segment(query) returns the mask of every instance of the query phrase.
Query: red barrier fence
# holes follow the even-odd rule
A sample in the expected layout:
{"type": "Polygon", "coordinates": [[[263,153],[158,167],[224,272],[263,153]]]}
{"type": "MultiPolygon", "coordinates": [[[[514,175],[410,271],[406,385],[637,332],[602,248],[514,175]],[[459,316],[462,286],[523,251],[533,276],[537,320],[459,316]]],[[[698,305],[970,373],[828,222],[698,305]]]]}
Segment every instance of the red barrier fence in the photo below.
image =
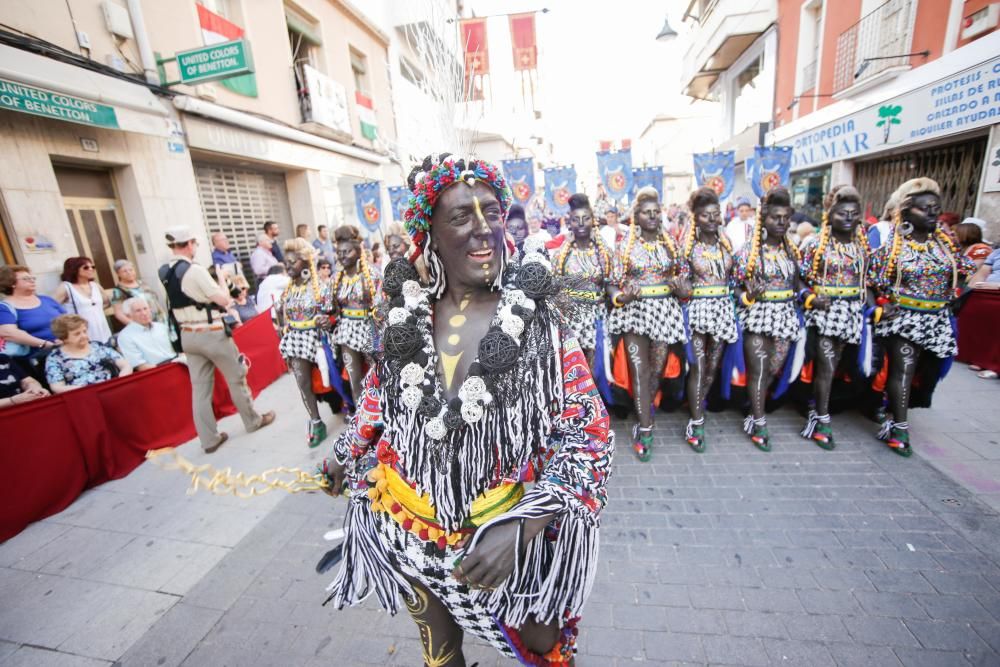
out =
{"type": "MultiPolygon", "coordinates": [[[[175,363],[0,411],[0,468],[5,474],[4,484],[0,486],[0,542],[14,536],[32,522],[51,515],[69,506],[85,489],[125,476],[142,462],[147,450],[179,445],[195,436],[191,400],[191,386],[186,366],[175,363]]],[[[285,372],[285,365],[278,351],[278,339],[269,315],[259,315],[234,331],[234,341],[251,362],[247,381],[254,396],[285,372]]],[[[217,371],[213,404],[217,417],[235,413],[226,384],[217,371]]]]}
{"type": "Polygon", "coordinates": [[[1000,290],[975,290],[968,295],[967,300],[960,311],[958,319],[958,361],[974,365],[1000,373],[1000,290]]]}

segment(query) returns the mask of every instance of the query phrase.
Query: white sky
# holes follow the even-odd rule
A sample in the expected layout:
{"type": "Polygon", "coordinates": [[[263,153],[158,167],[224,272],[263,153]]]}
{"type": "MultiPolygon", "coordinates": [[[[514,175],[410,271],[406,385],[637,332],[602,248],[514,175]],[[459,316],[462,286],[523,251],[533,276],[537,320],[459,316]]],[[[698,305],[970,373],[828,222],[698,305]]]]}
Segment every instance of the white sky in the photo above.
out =
{"type": "Polygon", "coordinates": [[[578,172],[595,170],[598,141],[631,138],[634,144],[649,121],[659,113],[682,113],[691,100],[681,95],[680,73],[683,50],[677,39],[665,43],[654,40],[669,12],[671,27],[682,33],[687,27],[680,20],[688,0],[468,0],[466,5],[477,17],[549,8],[549,13],[535,15],[539,47],[539,77],[538,106],[544,115],[540,125],[525,120],[526,113],[512,113],[514,105],[520,105],[521,86],[513,71],[508,22],[506,16],[488,20],[488,31],[494,112],[478,124],[485,130],[499,130],[524,144],[526,137],[538,132],[554,145],[554,161],[563,164],[575,163],[578,172]]]}

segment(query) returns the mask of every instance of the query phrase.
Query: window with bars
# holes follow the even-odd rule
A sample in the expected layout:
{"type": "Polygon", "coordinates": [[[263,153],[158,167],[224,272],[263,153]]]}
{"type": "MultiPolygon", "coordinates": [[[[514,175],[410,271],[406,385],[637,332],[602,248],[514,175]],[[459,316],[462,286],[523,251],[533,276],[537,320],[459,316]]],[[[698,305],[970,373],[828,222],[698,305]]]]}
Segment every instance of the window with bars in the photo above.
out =
{"type": "Polygon", "coordinates": [[[875,216],[880,216],[889,196],[905,181],[921,176],[929,177],[939,184],[942,194],[942,210],[956,213],[961,217],[971,216],[975,208],[987,141],[985,136],[955,144],[905,153],[879,159],[855,163],[855,185],[865,200],[864,210],[875,216]]]}
{"type": "Polygon", "coordinates": [[[312,111],[304,69],[306,65],[322,72],[320,49],[322,45],[321,33],[318,22],[293,8],[286,6],[285,13],[288,36],[292,59],[296,90],[298,96],[303,122],[310,122],[312,118],[312,111]]]}
{"type": "Polygon", "coordinates": [[[253,276],[249,261],[250,255],[257,243],[257,237],[263,230],[264,223],[270,220],[278,223],[281,238],[291,238],[291,216],[284,174],[254,171],[207,163],[195,163],[195,174],[202,211],[209,234],[217,232],[225,233],[244,266],[244,275],[253,276]]]}

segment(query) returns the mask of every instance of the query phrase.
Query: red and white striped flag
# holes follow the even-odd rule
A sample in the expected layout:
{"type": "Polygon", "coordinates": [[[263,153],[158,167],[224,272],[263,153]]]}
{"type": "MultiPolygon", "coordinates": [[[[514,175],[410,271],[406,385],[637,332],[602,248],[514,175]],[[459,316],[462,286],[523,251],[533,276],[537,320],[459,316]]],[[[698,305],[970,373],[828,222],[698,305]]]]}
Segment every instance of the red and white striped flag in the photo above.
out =
{"type": "MultiPolygon", "coordinates": [[[[240,39],[245,32],[242,28],[221,16],[210,11],[201,4],[196,4],[203,40],[206,46],[240,39]]],[[[247,74],[222,80],[219,82],[229,90],[248,97],[258,97],[255,74],[247,74]]]]}

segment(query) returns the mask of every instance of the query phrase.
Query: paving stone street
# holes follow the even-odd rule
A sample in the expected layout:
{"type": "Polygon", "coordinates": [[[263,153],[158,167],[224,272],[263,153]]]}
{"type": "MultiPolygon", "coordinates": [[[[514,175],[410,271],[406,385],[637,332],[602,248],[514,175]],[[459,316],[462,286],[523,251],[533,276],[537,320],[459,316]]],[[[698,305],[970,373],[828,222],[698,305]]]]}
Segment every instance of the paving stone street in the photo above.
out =
{"type": "MultiPolygon", "coordinates": [[[[874,439],[874,424],[852,415],[835,418],[838,449],[827,453],[797,436],[802,420],[788,408],[769,417],[774,451],[756,452],[741,433],[739,414],[709,415],[709,451],[699,456],[682,445],[683,416],[660,414],[653,462],[640,465],[628,449],[626,424],[618,422],[619,446],[603,527],[599,574],[582,623],[578,665],[681,664],[891,666],[1000,665],[1000,382],[980,380],[959,364],[939,389],[934,409],[913,412],[915,457],[899,458],[874,439]]],[[[313,567],[327,547],[322,533],[340,525],[344,504],[320,494],[270,495],[249,500],[185,493],[186,477],[145,464],[128,477],[91,490],[64,512],[35,524],[0,548],[0,666],[26,666],[421,665],[421,652],[414,624],[404,614],[389,618],[372,599],[362,607],[342,611],[320,606],[331,574],[317,575],[313,567]]],[[[190,443],[180,450],[190,458],[253,473],[275,464],[313,466],[325,452],[305,449],[300,404],[289,377],[264,391],[257,403],[280,411],[276,427],[248,436],[229,418],[230,443],[209,458],[190,443]]],[[[466,641],[468,664],[507,665],[492,648],[466,641]]]]}

